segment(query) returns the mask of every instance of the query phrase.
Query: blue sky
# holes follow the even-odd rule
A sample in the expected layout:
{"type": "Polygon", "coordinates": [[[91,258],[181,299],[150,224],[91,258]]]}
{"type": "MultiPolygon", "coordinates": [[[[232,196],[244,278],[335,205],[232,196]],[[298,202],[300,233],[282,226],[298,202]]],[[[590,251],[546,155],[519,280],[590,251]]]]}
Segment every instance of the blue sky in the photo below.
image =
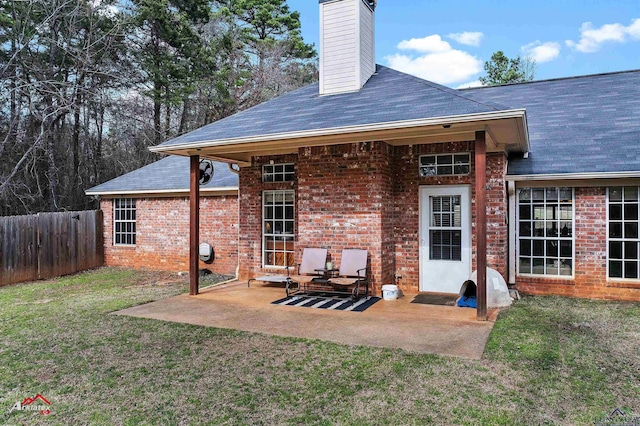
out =
{"type": "MultiPolygon", "coordinates": [[[[533,57],[537,63],[536,80],[635,69],[640,69],[640,0],[543,0],[522,2],[498,0],[421,0],[415,1],[379,0],[376,12],[376,59],[377,63],[452,87],[476,85],[479,77],[484,73],[482,66],[494,51],[501,50],[509,57],[520,55],[533,57]]],[[[290,7],[301,12],[302,32],[306,41],[318,44],[318,0],[287,0],[290,7]]]]}

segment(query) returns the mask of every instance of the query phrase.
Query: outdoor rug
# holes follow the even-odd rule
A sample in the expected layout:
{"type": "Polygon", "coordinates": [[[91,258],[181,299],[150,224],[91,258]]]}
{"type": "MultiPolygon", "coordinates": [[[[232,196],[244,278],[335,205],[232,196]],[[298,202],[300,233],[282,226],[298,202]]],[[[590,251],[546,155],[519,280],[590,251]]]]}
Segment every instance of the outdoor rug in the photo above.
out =
{"type": "Polygon", "coordinates": [[[420,294],[415,297],[411,303],[424,304],[434,305],[449,306],[454,306],[458,296],[454,295],[450,296],[446,295],[428,294],[420,294]]]}
{"type": "Polygon", "coordinates": [[[272,302],[272,304],[284,306],[288,306],[303,307],[323,309],[356,312],[362,312],[382,299],[378,297],[364,297],[353,303],[349,297],[330,297],[311,295],[294,295],[272,302]]]}

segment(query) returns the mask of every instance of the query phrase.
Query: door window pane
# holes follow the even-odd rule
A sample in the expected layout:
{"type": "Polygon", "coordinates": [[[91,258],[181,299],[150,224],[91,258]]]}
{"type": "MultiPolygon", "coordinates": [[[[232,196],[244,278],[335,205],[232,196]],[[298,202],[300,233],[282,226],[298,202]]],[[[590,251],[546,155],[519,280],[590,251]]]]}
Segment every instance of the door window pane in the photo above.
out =
{"type": "Polygon", "coordinates": [[[430,260],[444,260],[459,261],[462,259],[461,196],[432,196],[430,199],[431,212],[429,241],[430,245],[430,260]]]}

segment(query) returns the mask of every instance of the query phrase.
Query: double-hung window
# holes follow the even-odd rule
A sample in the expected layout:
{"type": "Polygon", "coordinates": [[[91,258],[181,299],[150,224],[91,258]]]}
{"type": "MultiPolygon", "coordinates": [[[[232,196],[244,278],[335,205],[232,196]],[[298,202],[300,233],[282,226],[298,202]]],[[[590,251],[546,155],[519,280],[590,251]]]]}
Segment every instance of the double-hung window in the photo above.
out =
{"type": "Polygon", "coordinates": [[[294,229],[295,219],[295,192],[292,190],[263,191],[263,263],[264,267],[285,267],[294,265],[294,247],[295,233],[294,229]]]}
{"type": "Polygon", "coordinates": [[[573,239],[574,219],[573,188],[552,188],[523,188],[518,191],[518,273],[530,275],[573,276],[574,243],[573,239]]]}
{"type": "Polygon", "coordinates": [[[608,189],[608,274],[609,278],[636,279],[640,278],[639,267],[639,191],[639,187],[613,187],[608,189]]]}
{"type": "Polygon", "coordinates": [[[136,200],[128,198],[121,198],[119,199],[114,199],[114,217],[113,221],[114,225],[114,245],[136,245],[136,200]]]}

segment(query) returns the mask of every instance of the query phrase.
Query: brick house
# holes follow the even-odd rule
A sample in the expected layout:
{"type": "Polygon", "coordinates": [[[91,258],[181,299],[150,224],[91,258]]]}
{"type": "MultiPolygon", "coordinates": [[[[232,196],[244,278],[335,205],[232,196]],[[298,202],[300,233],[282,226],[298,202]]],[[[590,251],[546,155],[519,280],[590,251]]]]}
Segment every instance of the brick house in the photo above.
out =
{"type": "MultiPolygon", "coordinates": [[[[118,266],[174,271],[187,271],[189,267],[189,252],[186,248],[189,242],[189,158],[170,156],[161,160],[90,189],[86,194],[99,197],[104,219],[105,265],[118,266]]],[[[211,182],[201,188],[201,206],[200,239],[214,247],[214,260],[211,264],[200,263],[200,268],[206,268],[218,274],[235,275],[237,271],[238,225],[238,175],[224,163],[215,163],[215,173],[211,182]]]]}
{"type": "MultiPolygon", "coordinates": [[[[396,282],[404,292],[456,293],[472,271],[478,269],[480,292],[486,265],[502,274],[507,282],[523,292],[640,301],[640,237],[639,233],[640,141],[640,71],[633,71],[464,90],[454,90],[374,64],[373,23],[375,0],[320,0],[320,81],[151,148],[155,152],[189,157],[192,171],[190,222],[196,225],[208,214],[197,202],[207,203],[193,181],[200,157],[239,165],[238,277],[242,280],[268,273],[282,273],[285,267],[299,262],[304,247],[325,247],[338,265],[342,248],[366,248],[370,256],[370,275],[376,294],[384,284],[396,282]]],[[[197,241],[206,237],[197,226],[191,228],[191,272],[197,269],[197,241]]],[[[192,274],[192,293],[197,293],[197,274],[192,274]]]]}

